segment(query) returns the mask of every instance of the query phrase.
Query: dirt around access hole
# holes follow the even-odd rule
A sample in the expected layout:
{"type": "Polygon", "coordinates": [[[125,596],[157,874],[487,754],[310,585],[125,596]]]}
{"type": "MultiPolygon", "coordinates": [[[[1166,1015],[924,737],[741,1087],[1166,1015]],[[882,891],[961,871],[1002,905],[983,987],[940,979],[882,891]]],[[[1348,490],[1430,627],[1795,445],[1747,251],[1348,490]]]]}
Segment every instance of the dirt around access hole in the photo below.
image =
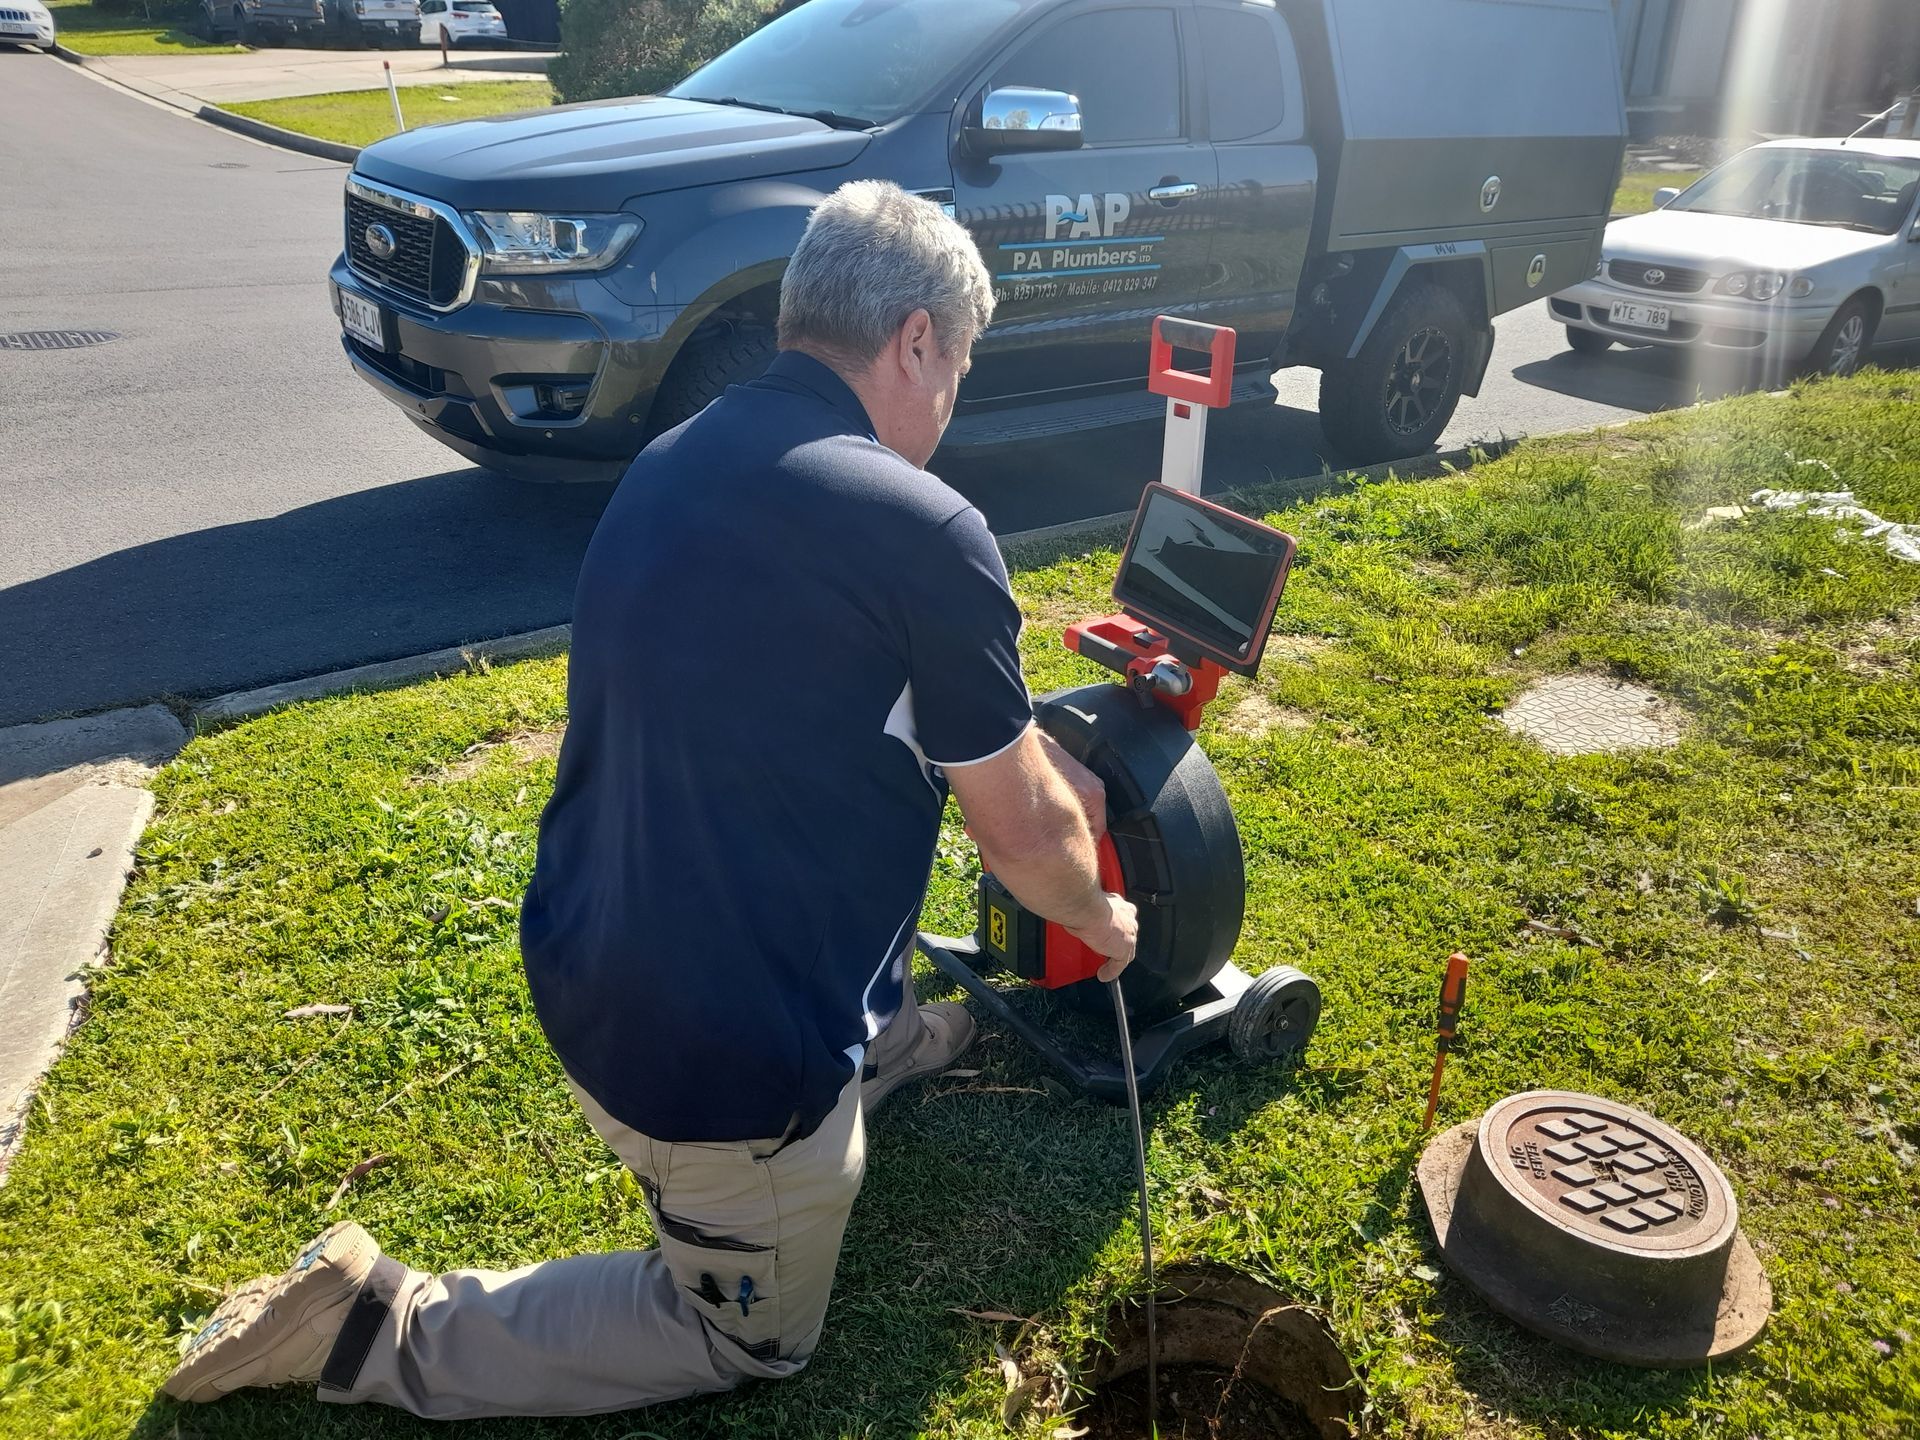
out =
{"type": "MultiPolygon", "coordinates": [[[[1243,1376],[1236,1379],[1231,1371],[1200,1365],[1163,1365],[1159,1375],[1160,1409],[1159,1440],[1317,1440],[1321,1433],[1296,1406],[1269,1393],[1243,1376]]],[[[1154,1433],[1147,1423],[1147,1376],[1143,1369],[1112,1380],[1074,1419],[1088,1428],[1085,1440],[1147,1440],[1154,1433]]]]}

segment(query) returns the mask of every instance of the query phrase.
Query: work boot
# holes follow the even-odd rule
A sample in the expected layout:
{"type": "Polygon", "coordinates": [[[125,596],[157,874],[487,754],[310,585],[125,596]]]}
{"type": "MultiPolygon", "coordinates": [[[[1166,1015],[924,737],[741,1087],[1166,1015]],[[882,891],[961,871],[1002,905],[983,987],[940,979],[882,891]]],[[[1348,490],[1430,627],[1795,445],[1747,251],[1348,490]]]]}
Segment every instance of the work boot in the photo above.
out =
{"type": "Polygon", "coordinates": [[[361,1226],[345,1221],[331,1227],[309,1244],[284,1274],[261,1276],[242,1285],[222,1302],[194,1336],[163,1388],[175,1400],[210,1402],[243,1387],[317,1381],[355,1297],[381,1257],[379,1246],[361,1226]]]}
{"type": "Polygon", "coordinates": [[[936,1002],[923,1008],[918,1005],[910,975],[905,985],[902,1007],[888,1026],[869,1048],[861,1086],[862,1109],[869,1115],[892,1092],[904,1084],[944,1070],[962,1055],[974,1040],[976,1022],[960,1002],[936,1002]]]}

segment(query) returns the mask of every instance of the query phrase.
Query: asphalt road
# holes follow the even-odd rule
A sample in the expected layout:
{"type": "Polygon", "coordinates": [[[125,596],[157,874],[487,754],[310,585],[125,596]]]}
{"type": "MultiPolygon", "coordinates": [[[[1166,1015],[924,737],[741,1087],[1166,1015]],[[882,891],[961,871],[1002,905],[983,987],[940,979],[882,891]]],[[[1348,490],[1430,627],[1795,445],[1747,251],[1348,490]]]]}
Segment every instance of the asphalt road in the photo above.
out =
{"type": "MultiPolygon", "coordinates": [[[[105,86],[53,58],[0,47],[0,186],[7,197],[8,243],[0,248],[0,334],[37,329],[110,330],[120,338],[83,349],[0,353],[0,725],[169,696],[194,697],[554,624],[568,618],[575,568],[609,487],[526,487],[471,467],[424,436],[352,375],[340,351],[323,277],[338,243],[342,167],[255,144],[105,86]]],[[[1573,357],[1539,306],[1504,319],[1485,393],[1462,407],[1445,443],[1590,426],[1694,399],[1698,382],[1667,356],[1573,357]]],[[[1158,465],[1158,426],[1138,426],[1041,447],[936,460],[934,468],[978,502],[1001,533],[1129,508],[1158,465]]],[[[1209,446],[1209,487],[1322,473],[1311,373],[1283,374],[1278,406],[1237,408],[1216,418],[1209,446]]]]}

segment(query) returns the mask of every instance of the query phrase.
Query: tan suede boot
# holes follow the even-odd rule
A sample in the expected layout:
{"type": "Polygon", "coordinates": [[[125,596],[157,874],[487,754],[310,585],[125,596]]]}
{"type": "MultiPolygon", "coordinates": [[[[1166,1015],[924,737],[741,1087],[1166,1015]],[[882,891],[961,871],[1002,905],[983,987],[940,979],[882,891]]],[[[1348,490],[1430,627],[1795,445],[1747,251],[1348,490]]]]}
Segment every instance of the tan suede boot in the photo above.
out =
{"type": "Polygon", "coordinates": [[[972,1016],[960,1002],[939,1002],[919,1007],[910,977],[906,985],[902,1008],[882,1034],[870,1045],[861,1087],[862,1109],[869,1114],[891,1093],[905,1083],[945,1070],[971,1045],[977,1031],[972,1016]]]}
{"type": "Polygon", "coordinates": [[[372,1237],[356,1223],[344,1222],[331,1227],[309,1244],[287,1271],[246,1282],[225,1299],[194,1336],[163,1389],[176,1400],[211,1402],[241,1387],[317,1381],[355,1297],[382,1255],[372,1237]]]}

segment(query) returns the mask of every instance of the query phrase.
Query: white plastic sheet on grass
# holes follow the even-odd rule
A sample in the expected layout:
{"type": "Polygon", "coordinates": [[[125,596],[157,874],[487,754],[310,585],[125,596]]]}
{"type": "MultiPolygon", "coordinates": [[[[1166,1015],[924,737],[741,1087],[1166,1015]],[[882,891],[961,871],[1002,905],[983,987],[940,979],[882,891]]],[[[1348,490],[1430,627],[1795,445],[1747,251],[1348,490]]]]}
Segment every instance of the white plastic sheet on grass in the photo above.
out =
{"type": "MultiPolygon", "coordinates": [[[[1850,490],[1816,491],[1762,489],[1752,493],[1751,502],[1772,510],[1801,510],[1812,516],[1835,519],[1858,526],[1862,537],[1879,543],[1896,559],[1920,564],[1920,527],[1887,520],[1858,504],[1850,490]]],[[[1821,462],[1800,461],[1804,464],[1821,462]]]]}

